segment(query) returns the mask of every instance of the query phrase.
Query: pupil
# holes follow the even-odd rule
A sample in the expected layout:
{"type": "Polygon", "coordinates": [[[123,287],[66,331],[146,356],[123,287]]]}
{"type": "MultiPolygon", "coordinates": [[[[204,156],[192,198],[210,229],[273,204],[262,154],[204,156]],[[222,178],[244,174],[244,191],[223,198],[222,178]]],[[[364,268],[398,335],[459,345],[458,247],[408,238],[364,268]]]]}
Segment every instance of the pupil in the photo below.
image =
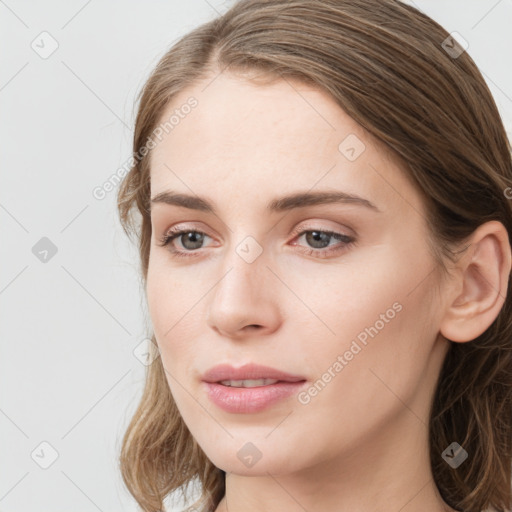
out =
{"type": "MultiPolygon", "coordinates": [[[[310,234],[305,235],[312,238],[312,245],[314,246],[320,242],[320,247],[314,247],[317,248],[322,248],[327,246],[328,244],[328,240],[330,237],[330,235],[317,231],[311,231],[310,234]],[[322,237],[325,243],[321,243],[322,237]]],[[[308,243],[310,243],[310,241],[308,238],[308,243]]]]}
{"type": "Polygon", "coordinates": [[[200,247],[202,240],[203,235],[199,233],[195,232],[189,232],[185,235],[185,239],[187,242],[191,242],[192,244],[196,244],[191,247],[187,247],[186,243],[184,246],[190,249],[195,249],[200,247]]]}

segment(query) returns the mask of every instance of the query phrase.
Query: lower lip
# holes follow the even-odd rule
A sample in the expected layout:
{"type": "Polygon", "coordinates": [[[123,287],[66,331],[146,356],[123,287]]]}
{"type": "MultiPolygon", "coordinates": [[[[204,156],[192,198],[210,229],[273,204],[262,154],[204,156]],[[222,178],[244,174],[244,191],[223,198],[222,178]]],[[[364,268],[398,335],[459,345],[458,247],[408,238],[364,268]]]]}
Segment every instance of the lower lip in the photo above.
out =
{"type": "Polygon", "coordinates": [[[223,410],[232,413],[255,413],[263,410],[275,403],[299,392],[300,388],[304,386],[305,381],[298,382],[279,382],[271,385],[248,388],[225,386],[219,383],[211,383],[205,382],[210,400],[223,410]]]}

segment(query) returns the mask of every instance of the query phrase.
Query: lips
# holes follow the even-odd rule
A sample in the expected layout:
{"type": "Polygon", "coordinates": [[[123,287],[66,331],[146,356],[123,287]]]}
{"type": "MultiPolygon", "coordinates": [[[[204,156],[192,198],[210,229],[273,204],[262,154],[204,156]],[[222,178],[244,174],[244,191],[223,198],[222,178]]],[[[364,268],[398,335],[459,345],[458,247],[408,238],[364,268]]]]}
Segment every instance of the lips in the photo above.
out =
{"type": "Polygon", "coordinates": [[[249,414],[261,412],[299,392],[307,383],[304,377],[287,373],[277,369],[251,363],[237,368],[224,364],[216,366],[208,370],[202,377],[204,389],[211,402],[224,411],[233,414],[249,414]],[[260,381],[264,385],[257,385],[260,381]]]}
{"type": "Polygon", "coordinates": [[[217,383],[221,381],[237,381],[246,380],[273,379],[282,382],[298,382],[306,380],[303,376],[293,375],[274,368],[250,363],[238,368],[225,364],[215,366],[211,368],[202,375],[202,380],[209,383],[217,383]]]}

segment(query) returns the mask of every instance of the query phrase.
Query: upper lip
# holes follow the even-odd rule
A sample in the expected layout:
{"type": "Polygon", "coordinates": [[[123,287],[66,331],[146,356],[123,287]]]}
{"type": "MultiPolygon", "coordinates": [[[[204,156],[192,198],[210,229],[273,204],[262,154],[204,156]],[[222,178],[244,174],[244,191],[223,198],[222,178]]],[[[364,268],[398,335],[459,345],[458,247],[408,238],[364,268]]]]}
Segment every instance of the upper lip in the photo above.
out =
{"type": "Polygon", "coordinates": [[[297,382],[305,380],[305,377],[290,374],[271,367],[250,363],[237,368],[226,364],[217,365],[211,368],[203,374],[202,379],[203,381],[212,383],[227,380],[268,379],[272,379],[289,382],[297,382]]]}

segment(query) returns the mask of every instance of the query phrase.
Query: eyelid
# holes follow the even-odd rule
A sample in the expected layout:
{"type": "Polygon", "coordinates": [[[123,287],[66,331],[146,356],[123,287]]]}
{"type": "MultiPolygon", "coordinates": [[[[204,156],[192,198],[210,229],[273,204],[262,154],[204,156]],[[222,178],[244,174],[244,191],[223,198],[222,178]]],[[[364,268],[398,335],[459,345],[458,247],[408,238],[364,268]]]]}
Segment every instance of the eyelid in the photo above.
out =
{"type": "MultiPolygon", "coordinates": [[[[318,222],[306,221],[306,225],[300,224],[294,228],[291,234],[293,240],[315,231],[324,233],[341,243],[341,247],[337,246],[324,248],[308,248],[296,242],[290,245],[298,248],[299,252],[320,259],[332,259],[331,255],[334,253],[335,258],[337,254],[339,255],[358,243],[358,239],[357,235],[345,234],[346,229],[336,228],[332,229],[322,226],[314,225],[318,222]]],[[[168,229],[160,239],[160,247],[166,247],[174,258],[193,258],[201,256],[203,247],[196,250],[176,249],[173,244],[176,239],[186,233],[194,232],[205,236],[214,239],[204,231],[193,227],[185,226],[178,224],[168,229]]],[[[348,231],[354,231],[349,229],[348,231]]]]}
{"type": "Polygon", "coordinates": [[[211,238],[214,238],[208,234],[208,230],[196,225],[192,225],[185,223],[180,223],[175,225],[174,225],[164,231],[164,236],[170,235],[182,231],[186,231],[203,233],[207,235],[211,238]]]}
{"type": "MultiPolygon", "coordinates": [[[[190,226],[186,225],[178,224],[166,230],[160,240],[162,243],[166,239],[174,235],[178,235],[178,237],[185,233],[190,232],[195,232],[201,234],[203,234],[212,239],[215,238],[208,234],[206,230],[201,229],[194,226],[190,226]]],[[[193,251],[188,251],[191,252],[193,251]]]]}
{"type": "Polygon", "coordinates": [[[356,234],[353,230],[346,227],[329,227],[324,225],[318,224],[323,221],[305,221],[305,224],[300,224],[292,230],[291,234],[294,235],[302,234],[305,231],[318,231],[331,233],[333,232],[337,234],[352,238],[356,238],[356,234]]]}
{"type": "MultiPolygon", "coordinates": [[[[314,230],[326,232],[334,231],[342,235],[353,237],[357,236],[353,229],[351,229],[346,226],[341,227],[337,226],[333,227],[332,228],[321,224],[327,222],[324,220],[319,220],[313,221],[309,220],[299,224],[291,231],[291,235],[296,235],[308,230],[314,230]]],[[[198,232],[206,234],[211,238],[215,238],[208,234],[208,230],[194,225],[179,223],[164,231],[164,236],[185,230],[198,232]]]]}

